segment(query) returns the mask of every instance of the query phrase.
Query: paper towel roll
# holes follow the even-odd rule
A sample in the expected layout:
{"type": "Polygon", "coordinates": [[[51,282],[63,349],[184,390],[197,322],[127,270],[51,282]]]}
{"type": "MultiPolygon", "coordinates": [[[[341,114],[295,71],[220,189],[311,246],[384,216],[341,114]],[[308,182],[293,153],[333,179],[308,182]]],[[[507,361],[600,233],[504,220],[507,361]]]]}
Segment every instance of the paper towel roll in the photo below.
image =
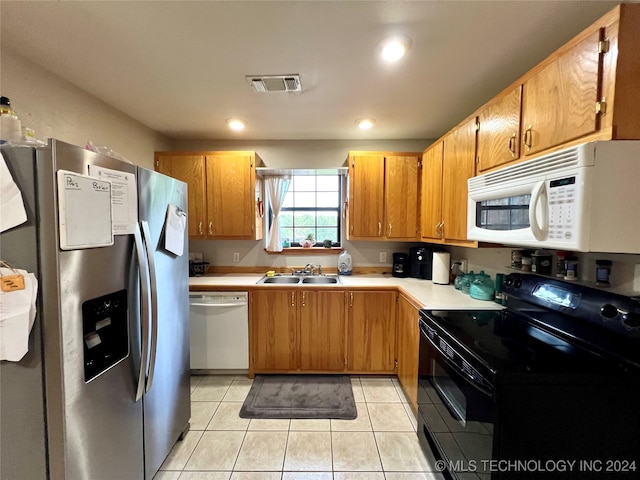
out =
{"type": "Polygon", "coordinates": [[[444,285],[449,284],[450,264],[450,254],[447,252],[433,252],[432,271],[432,282],[435,284],[442,284],[444,285]]]}

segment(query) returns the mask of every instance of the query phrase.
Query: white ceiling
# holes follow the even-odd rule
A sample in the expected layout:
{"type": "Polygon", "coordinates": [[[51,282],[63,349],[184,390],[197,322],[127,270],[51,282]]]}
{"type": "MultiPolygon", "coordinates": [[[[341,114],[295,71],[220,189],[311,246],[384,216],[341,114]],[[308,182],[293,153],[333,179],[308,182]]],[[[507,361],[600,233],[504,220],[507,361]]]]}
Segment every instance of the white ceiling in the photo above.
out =
{"type": "Polygon", "coordinates": [[[1,2],[2,48],[9,48],[121,110],[156,131],[175,139],[422,139],[437,138],[617,3],[613,1],[272,1],[1,2]],[[302,93],[255,93],[244,77],[248,75],[300,73],[302,93]],[[381,39],[392,33],[404,33],[412,39],[412,46],[404,60],[387,66],[375,54],[381,39]],[[228,131],[224,122],[228,117],[242,117],[249,127],[241,134],[228,131]],[[369,115],[377,120],[373,129],[363,132],[355,128],[355,118],[369,115]]]}

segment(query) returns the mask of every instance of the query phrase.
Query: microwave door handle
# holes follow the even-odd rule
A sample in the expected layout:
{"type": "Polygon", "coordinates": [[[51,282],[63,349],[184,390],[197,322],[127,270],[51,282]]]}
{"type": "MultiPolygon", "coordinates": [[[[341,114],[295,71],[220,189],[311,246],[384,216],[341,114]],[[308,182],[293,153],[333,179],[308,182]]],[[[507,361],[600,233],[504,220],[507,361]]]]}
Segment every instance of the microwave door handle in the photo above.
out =
{"type": "Polygon", "coordinates": [[[536,240],[541,241],[546,240],[548,226],[547,221],[548,214],[546,210],[546,184],[544,180],[535,185],[531,194],[531,201],[529,211],[529,221],[531,230],[536,240]],[[545,208],[541,220],[544,225],[540,226],[537,216],[537,211],[538,205],[544,198],[545,200],[544,204],[545,208]]]}
{"type": "Polygon", "coordinates": [[[134,233],[134,237],[140,280],[140,302],[141,306],[140,319],[140,328],[141,344],[139,374],[136,391],[135,402],[139,401],[143,396],[145,389],[147,367],[149,352],[149,325],[150,321],[149,286],[150,282],[148,266],[146,254],[141,232],[140,226],[137,222],[134,233]]]}

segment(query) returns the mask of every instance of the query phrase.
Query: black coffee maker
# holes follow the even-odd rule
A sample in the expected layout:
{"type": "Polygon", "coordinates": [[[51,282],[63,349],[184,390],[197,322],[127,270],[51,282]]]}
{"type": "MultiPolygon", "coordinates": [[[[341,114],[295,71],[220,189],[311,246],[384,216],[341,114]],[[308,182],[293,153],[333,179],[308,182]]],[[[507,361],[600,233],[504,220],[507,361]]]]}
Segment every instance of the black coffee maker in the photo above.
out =
{"type": "Polygon", "coordinates": [[[393,263],[392,276],[396,277],[400,277],[404,278],[409,276],[409,255],[405,253],[393,253],[393,263]]]}
{"type": "Polygon", "coordinates": [[[421,247],[414,247],[410,249],[409,259],[410,267],[410,277],[417,278],[432,280],[432,268],[433,252],[427,248],[421,247]]]}

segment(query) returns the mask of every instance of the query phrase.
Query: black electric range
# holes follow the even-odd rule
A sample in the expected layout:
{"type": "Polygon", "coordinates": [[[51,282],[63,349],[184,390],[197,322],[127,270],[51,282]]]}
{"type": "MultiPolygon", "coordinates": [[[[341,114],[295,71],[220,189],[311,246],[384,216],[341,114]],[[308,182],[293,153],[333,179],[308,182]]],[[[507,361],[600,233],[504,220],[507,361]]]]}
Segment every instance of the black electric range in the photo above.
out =
{"type": "Polygon", "coordinates": [[[419,435],[423,448],[441,462],[436,465],[450,478],[477,479],[561,479],[574,478],[623,479],[640,477],[640,303],[628,297],[535,275],[511,274],[505,278],[503,290],[507,296],[507,308],[501,311],[423,310],[420,314],[419,435]]]}

